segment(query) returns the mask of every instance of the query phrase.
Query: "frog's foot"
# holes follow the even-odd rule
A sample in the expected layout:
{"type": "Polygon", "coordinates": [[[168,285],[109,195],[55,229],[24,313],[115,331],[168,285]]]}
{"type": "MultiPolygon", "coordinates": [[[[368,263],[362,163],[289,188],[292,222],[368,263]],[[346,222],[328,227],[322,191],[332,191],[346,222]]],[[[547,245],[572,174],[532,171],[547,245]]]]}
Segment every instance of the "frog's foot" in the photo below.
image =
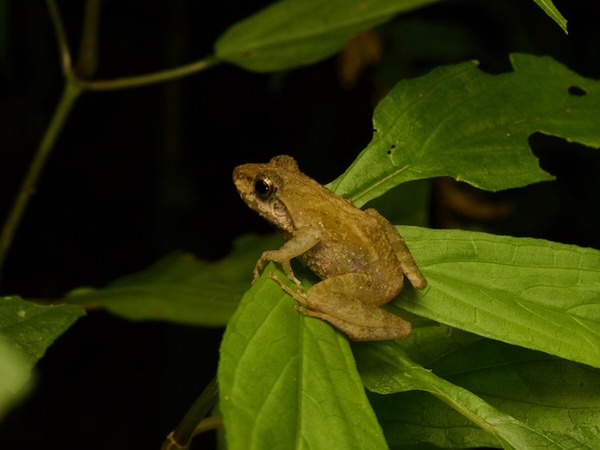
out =
{"type": "Polygon", "coordinates": [[[298,311],[303,312],[309,314],[305,311],[311,311],[307,307],[306,295],[301,284],[298,290],[295,290],[291,288],[286,284],[274,273],[270,272],[269,277],[279,284],[283,291],[289,295],[299,304],[294,307],[298,311]]]}
{"type": "Polygon", "coordinates": [[[301,304],[297,304],[294,309],[298,312],[308,316],[323,319],[325,320],[325,317],[321,314],[310,309],[308,307],[305,302],[301,304]]]}
{"type": "Polygon", "coordinates": [[[297,290],[295,291],[288,286],[278,275],[272,272],[269,272],[269,277],[280,285],[281,288],[295,299],[299,296],[305,298],[304,289],[300,281],[296,277],[290,278],[297,286],[297,290]]]}

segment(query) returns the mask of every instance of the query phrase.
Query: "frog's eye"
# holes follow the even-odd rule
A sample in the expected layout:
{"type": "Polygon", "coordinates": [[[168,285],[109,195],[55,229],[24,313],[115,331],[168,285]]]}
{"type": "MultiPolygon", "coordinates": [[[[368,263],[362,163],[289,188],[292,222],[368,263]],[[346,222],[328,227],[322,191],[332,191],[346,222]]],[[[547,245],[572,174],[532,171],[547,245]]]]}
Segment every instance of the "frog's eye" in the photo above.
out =
{"type": "Polygon", "coordinates": [[[263,176],[255,180],[254,189],[258,197],[263,200],[267,200],[271,198],[274,194],[276,190],[274,184],[271,179],[265,176],[263,176]]]}

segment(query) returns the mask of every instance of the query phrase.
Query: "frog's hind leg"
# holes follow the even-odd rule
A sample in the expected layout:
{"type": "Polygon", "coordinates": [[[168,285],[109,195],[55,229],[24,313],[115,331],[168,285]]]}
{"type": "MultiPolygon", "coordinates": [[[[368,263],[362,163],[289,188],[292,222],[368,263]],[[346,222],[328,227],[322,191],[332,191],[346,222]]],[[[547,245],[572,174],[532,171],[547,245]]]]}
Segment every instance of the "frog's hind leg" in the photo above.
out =
{"type": "Polygon", "coordinates": [[[424,289],[427,285],[427,281],[421,272],[403,238],[392,224],[383,217],[379,212],[371,208],[364,211],[373,217],[378,221],[391,245],[402,268],[402,270],[410,282],[412,286],[418,289],[424,289]]]}
{"type": "Polygon", "coordinates": [[[380,340],[403,339],[410,335],[412,328],[410,323],[382,308],[375,306],[372,296],[377,295],[377,289],[373,289],[369,277],[363,274],[351,273],[326,279],[316,284],[304,295],[297,293],[293,296],[297,301],[306,306],[297,306],[297,309],[307,315],[325,320],[348,335],[351,340],[358,341],[375,341],[380,340]]]}

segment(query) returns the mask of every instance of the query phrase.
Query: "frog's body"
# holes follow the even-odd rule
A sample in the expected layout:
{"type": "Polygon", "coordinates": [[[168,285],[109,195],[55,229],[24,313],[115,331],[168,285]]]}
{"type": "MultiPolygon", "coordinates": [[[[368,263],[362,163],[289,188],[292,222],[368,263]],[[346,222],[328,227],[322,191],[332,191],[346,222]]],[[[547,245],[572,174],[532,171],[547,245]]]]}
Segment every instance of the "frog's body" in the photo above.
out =
{"type": "Polygon", "coordinates": [[[427,284],[400,235],[390,223],[374,209],[363,211],[355,207],[347,200],[333,193],[301,172],[293,158],[282,154],[265,164],[244,164],[234,170],[234,181],[243,200],[268,221],[275,225],[286,242],[278,250],[266,251],[257,262],[254,273],[255,280],[268,260],[279,263],[287,277],[296,283],[299,291],[293,291],[280,282],[281,286],[302,305],[298,309],[309,315],[326,320],[343,331],[353,340],[376,340],[404,338],[412,332],[410,323],[393,314],[378,307],[390,301],[401,291],[405,274],[414,287],[424,288],[427,284]],[[289,261],[295,256],[301,258],[311,270],[323,280],[304,293],[299,280],[294,275],[289,261]]]}

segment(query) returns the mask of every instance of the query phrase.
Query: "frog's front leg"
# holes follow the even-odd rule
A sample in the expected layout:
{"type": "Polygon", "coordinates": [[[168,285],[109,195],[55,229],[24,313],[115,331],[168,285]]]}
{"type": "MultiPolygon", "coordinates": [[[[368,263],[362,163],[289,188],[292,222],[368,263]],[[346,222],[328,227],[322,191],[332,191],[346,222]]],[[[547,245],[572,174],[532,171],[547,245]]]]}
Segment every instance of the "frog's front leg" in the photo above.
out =
{"type": "Polygon", "coordinates": [[[262,253],[255,266],[254,271],[254,276],[253,281],[255,281],[260,275],[264,266],[270,261],[278,263],[287,277],[297,285],[302,290],[301,282],[296,277],[291,266],[291,260],[296,257],[301,256],[321,241],[321,233],[318,229],[312,228],[305,229],[299,229],[295,232],[294,237],[287,241],[277,250],[269,250],[262,253]]]}
{"type": "Polygon", "coordinates": [[[388,311],[376,306],[373,301],[373,296],[378,294],[377,289],[373,290],[368,276],[360,273],[350,273],[323,280],[312,287],[306,294],[292,290],[275,277],[273,277],[282,287],[289,294],[300,304],[296,309],[310,316],[325,320],[346,334],[352,341],[371,341],[401,339],[408,337],[411,333],[412,329],[411,323],[388,311]]]}

